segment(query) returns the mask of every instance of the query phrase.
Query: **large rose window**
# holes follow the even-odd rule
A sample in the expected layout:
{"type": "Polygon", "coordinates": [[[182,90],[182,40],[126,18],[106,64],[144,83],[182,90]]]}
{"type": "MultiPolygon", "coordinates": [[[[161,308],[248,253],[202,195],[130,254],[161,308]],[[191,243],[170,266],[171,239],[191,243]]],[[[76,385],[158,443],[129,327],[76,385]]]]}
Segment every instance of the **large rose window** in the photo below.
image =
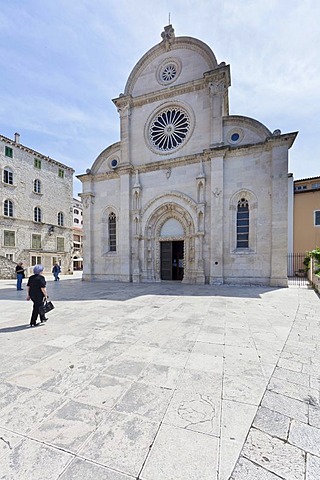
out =
{"type": "Polygon", "coordinates": [[[180,107],[169,107],[157,114],[152,121],[149,128],[149,140],[154,148],[163,152],[174,150],[180,146],[185,140],[190,129],[190,119],[188,113],[180,107]]]}

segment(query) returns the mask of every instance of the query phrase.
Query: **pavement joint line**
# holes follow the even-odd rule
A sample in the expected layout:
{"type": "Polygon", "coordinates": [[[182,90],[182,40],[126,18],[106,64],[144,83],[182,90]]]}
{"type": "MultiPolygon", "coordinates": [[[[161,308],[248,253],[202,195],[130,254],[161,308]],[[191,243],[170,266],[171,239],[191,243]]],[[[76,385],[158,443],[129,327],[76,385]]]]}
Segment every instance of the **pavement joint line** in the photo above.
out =
{"type": "MultiPolygon", "coordinates": [[[[317,420],[320,384],[315,382],[317,362],[310,361],[319,350],[319,297],[313,290],[298,288],[281,289],[261,287],[246,287],[134,284],[87,283],[77,279],[63,278],[59,285],[48,282],[49,295],[57,306],[45,328],[27,334],[27,329],[12,330],[28,319],[31,307],[15,289],[15,281],[0,281],[0,296],[2,315],[0,322],[0,338],[5,338],[0,355],[0,452],[4,475],[19,478],[19,469],[38,453],[41,444],[56,453],[45,461],[51,480],[66,480],[74,471],[81,478],[91,464],[97,480],[113,475],[116,480],[134,479],[161,480],[156,465],[161,465],[163,478],[178,480],[242,480],[260,469],[282,480],[307,480],[306,457],[314,459],[308,466],[320,479],[320,424],[317,420]],[[206,419],[211,407],[204,396],[213,387],[220,401],[213,431],[206,419]],[[261,422],[268,410],[290,420],[283,423],[283,433],[269,422],[267,431],[261,422]],[[133,385],[144,384],[142,373],[151,365],[160,366],[148,372],[148,396],[133,397],[133,385]],[[116,427],[117,437],[111,451],[104,421],[109,418],[107,425],[116,427]],[[228,451],[229,436],[240,441],[243,430],[245,435],[237,451],[228,451]],[[300,371],[290,370],[290,359],[307,359],[301,363],[300,371]],[[42,398],[35,412],[27,409],[35,394],[42,398]],[[179,398],[187,405],[182,418],[178,415],[179,398]],[[127,441],[133,431],[136,436],[131,448],[127,441]],[[110,401],[110,408],[102,408],[101,399],[110,401]],[[221,331],[223,335],[223,349],[217,342],[221,331]],[[156,395],[161,390],[172,391],[171,395],[156,395]],[[295,373],[300,376],[302,385],[293,381],[295,373]],[[253,423],[260,410],[259,428],[253,423]],[[177,441],[174,445],[170,443],[169,431],[177,441]],[[254,367],[256,362],[261,367],[262,377],[254,367]],[[186,348],[188,337],[192,343],[192,351],[186,348]],[[149,433],[139,428],[149,423],[149,433]],[[121,420],[121,424],[110,425],[113,419],[121,420]],[[124,426],[131,423],[133,429],[131,433],[124,426]],[[139,374],[138,362],[145,365],[139,374]],[[169,374],[177,377],[171,377],[167,387],[166,378],[169,374]],[[70,361],[76,368],[68,371],[70,361]],[[238,361],[242,349],[245,356],[238,361]],[[278,347],[272,349],[273,340],[278,347]],[[263,400],[270,394],[268,403],[263,400]],[[121,454],[122,443],[126,450],[121,454]],[[152,434],[152,443],[147,437],[152,434]]],[[[41,478],[41,471],[30,471],[23,480],[41,478]]]]}

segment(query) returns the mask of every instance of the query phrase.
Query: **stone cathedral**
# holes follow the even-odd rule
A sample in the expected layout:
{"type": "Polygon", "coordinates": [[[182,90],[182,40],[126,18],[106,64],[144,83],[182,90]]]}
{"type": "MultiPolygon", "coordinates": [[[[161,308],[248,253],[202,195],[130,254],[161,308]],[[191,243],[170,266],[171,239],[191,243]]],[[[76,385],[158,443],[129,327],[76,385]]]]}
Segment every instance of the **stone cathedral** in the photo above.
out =
{"type": "Polygon", "coordinates": [[[103,150],[85,174],[77,176],[83,184],[84,264],[83,279],[134,282],[180,281],[191,284],[260,284],[278,286],[287,286],[288,202],[288,152],[298,133],[282,134],[280,130],[271,131],[257,120],[239,115],[229,115],[230,67],[224,62],[218,63],[212,50],[200,40],[190,37],[176,37],[172,25],[167,25],[161,35],[162,41],[148,51],[137,63],[130,74],[123,93],[113,100],[120,117],[120,140],[103,150]]]}

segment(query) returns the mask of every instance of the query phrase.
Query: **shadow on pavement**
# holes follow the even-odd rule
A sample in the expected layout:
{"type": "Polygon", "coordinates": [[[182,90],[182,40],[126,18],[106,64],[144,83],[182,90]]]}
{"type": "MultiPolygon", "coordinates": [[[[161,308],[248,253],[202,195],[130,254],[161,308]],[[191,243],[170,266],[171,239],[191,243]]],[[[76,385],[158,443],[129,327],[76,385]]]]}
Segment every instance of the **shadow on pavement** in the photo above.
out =
{"type": "Polygon", "coordinates": [[[0,334],[3,333],[11,333],[16,331],[27,330],[31,330],[30,325],[28,324],[26,325],[22,325],[10,327],[0,328],[0,334]]]}
{"type": "MultiPolygon", "coordinates": [[[[100,281],[85,282],[80,278],[75,279],[66,279],[60,282],[47,282],[47,288],[50,298],[54,301],[73,301],[77,302],[82,301],[100,300],[113,301],[125,301],[136,298],[156,295],[159,296],[209,297],[207,296],[216,297],[251,298],[259,298],[265,293],[276,290],[283,287],[275,287],[251,285],[244,286],[238,285],[197,285],[185,284],[176,281],[156,283],[129,283],[100,281]]],[[[7,284],[0,284],[0,300],[22,301],[26,302],[26,292],[18,292],[12,288],[7,288],[7,284]]]]}

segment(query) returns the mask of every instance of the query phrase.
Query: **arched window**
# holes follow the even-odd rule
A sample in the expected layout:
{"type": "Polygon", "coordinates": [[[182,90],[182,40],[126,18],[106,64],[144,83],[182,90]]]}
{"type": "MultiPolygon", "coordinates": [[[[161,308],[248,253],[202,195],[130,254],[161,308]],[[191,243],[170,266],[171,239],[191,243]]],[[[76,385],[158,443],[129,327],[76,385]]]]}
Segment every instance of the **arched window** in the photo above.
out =
{"type": "Polygon", "coordinates": [[[74,219],[74,223],[79,224],[79,219],[75,218],[74,219]]]}
{"type": "Polygon", "coordinates": [[[63,212],[59,212],[58,215],[58,226],[64,226],[64,216],[63,212]]]}
{"type": "Polygon", "coordinates": [[[4,216],[11,217],[13,217],[13,202],[10,200],[6,199],[4,202],[4,216]]]}
{"type": "Polygon", "coordinates": [[[42,213],[40,208],[39,207],[35,207],[34,210],[34,221],[37,222],[41,222],[42,220],[42,213]]]}
{"type": "Polygon", "coordinates": [[[78,209],[74,209],[74,214],[79,214],[79,210],[78,209]]]}
{"type": "Polygon", "coordinates": [[[110,213],[108,218],[109,234],[109,251],[111,252],[115,252],[116,250],[116,216],[113,212],[111,213],[110,213]]]}
{"type": "Polygon", "coordinates": [[[41,181],[39,179],[35,179],[34,182],[34,186],[33,191],[36,193],[41,193],[41,181]]]}
{"type": "Polygon", "coordinates": [[[7,184],[13,185],[13,172],[11,168],[9,167],[5,167],[3,173],[3,182],[7,184]]]}
{"type": "Polygon", "coordinates": [[[236,244],[237,248],[249,248],[249,206],[248,202],[245,198],[241,198],[238,202],[237,209],[237,231],[236,244]]]}

